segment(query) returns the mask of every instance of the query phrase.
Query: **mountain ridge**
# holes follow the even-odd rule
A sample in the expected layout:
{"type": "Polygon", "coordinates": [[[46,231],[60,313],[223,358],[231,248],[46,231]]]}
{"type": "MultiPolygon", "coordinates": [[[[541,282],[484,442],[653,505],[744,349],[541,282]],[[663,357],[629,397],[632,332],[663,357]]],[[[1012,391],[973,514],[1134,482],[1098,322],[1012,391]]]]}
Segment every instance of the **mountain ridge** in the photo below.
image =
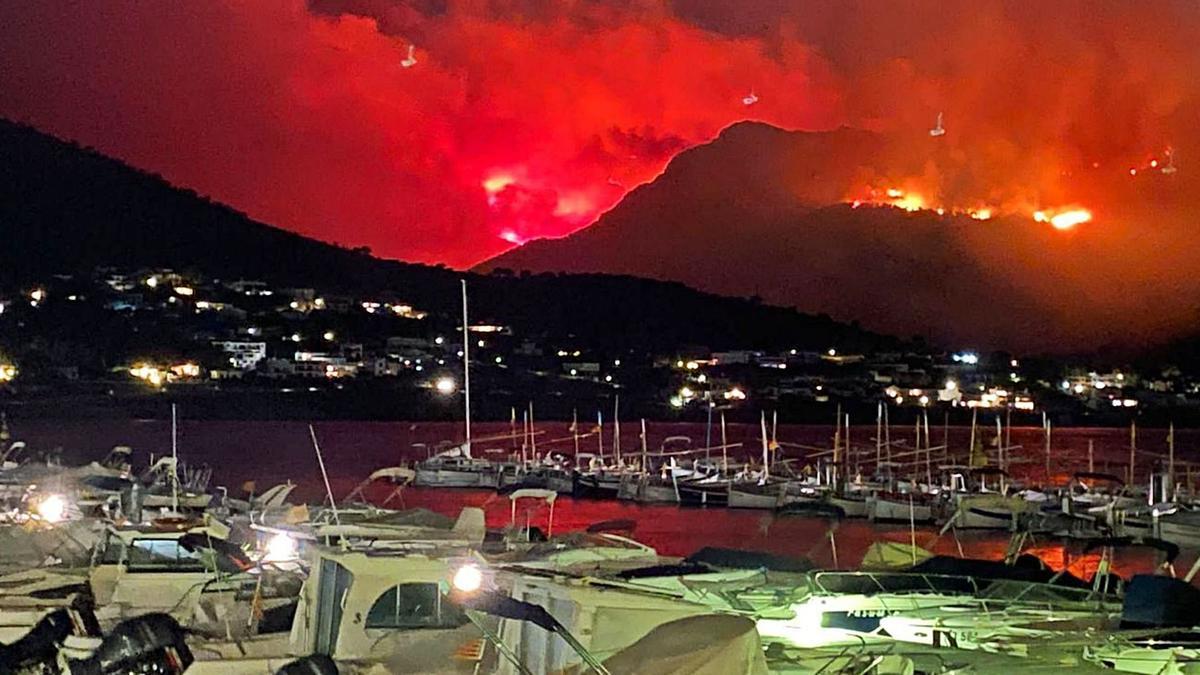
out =
{"type": "Polygon", "coordinates": [[[425,308],[457,308],[460,278],[470,280],[473,316],[506,320],[529,335],[577,335],[600,342],[651,345],[658,349],[698,342],[712,347],[779,348],[784,346],[822,348],[835,341],[849,345],[899,345],[899,340],[816,315],[805,315],[786,308],[698,291],[681,284],[614,275],[487,275],[371,257],[368,252],[316,241],[254,220],[236,210],[79,145],[54,138],[25,125],[0,120],[0,232],[5,238],[12,262],[0,268],[0,285],[16,288],[59,273],[89,274],[97,267],[172,267],[182,271],[193,269],[222,278],[255,278],[279,285],[376,292],[391,291],[425,308]]]}

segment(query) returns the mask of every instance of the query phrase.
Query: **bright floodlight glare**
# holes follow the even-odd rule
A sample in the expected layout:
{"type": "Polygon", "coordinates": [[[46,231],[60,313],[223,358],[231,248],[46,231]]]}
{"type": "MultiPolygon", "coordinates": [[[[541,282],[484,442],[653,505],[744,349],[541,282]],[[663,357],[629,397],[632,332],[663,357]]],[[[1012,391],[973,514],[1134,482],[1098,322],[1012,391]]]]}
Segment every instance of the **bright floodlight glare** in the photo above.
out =
{"type": "Polygon", "coordinates": [[[36,509],[39,516],[44,520],[48,522],[55,523],[63,520],[66,514],[67,507],[66,502],[61,496],[55,495],[48,495],[38,503],[36,509]]]}
{"type": "Polygon", "coordinates": [[[445,395],[453,394],[456,390],[456,384],[453,378],[449,377],[443,377],[436,380],[435,387],[438,392],[445,395]]]}
{"type": "Polygon", "coordinates": [[[483,574],[478,566],[472,564],[468,564],[459,568],[455,573],[453,577],[452,583],[455,589],[464,593],[473,593],[481,588],[483,581],[483,574]]]}
{"type": "Polygon", "coordinates": [[[277,562],[297,559],[297,543],[292,537],[285,533],[277,533],[267,542],[266,553],[263,559],[267,562],[277,562]]]}

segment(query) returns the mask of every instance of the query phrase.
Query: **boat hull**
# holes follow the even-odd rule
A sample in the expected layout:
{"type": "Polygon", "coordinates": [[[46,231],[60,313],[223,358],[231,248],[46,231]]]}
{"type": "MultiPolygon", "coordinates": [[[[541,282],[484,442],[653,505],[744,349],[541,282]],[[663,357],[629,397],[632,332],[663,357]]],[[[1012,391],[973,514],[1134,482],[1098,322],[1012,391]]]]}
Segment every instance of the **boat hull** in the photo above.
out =
{"type": "Polygon", "coordinates": [[[591,499],[616,499],[620,488],[620,480],[616,477],[598,476],[594,474],[578,474],[574,476],[572,494],[573,498],[591,499]]]}
{"type": "Polygon", "coordinates": [[[716,506],[723,507],[728,505],[729,492],[727,486],[723,484],[694,484],[680,483],[678,487],[679,500],[681,504],[692,506],[716,506]]]}
{"type": "Polygon", "coordinates": [[[868,519],[874,522],[909,522],[909,521],[925,523],[933,521],[932,509],[928,504],[876,497],[868,502],[868,519]]]}
{"type": "Polygon", "coordinates": [[[469,488],[493,488],[497,487],[496,475],[478,471],[467,471],[447,469],[429,469],[417,468],[414,485],[424,487],[469,488]]]}
{"type": "Polygon", "coordinates": [[[867,518],[869,513],[868,502],[866,498],[857,499],[849,497],[831,495],[828,500],[830,504],[842,510],[845,516],[849,518],[867,518]]]}

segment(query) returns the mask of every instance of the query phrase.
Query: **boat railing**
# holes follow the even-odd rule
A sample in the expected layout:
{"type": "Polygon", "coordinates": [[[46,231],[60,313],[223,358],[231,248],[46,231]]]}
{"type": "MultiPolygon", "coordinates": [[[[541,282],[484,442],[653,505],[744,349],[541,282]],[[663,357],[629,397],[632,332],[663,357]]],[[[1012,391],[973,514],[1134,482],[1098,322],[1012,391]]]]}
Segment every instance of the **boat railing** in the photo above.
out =
{"type": "Polygon", "coordinates": [[[962,595],[978,595],[981,589],[977,581],[972,577],[904,572],[857,572],[824,571],[811,574],[809,578],[814,591],[819,594],[834,595],[856,594],[869,595],[881,593],[893,594],[908,593],[946,593],[962,595]]]}
{"type": "Polygon", "coordinates": [[[810,593],[823,595],[934,594],[969,596],[980,602],[981,609],[985,612],[995,611],[1001,607],[1014,604],[1052,608],[1061,607],[1064,603],[1091,604],[1104,600],[1105,596],[1090,589],[1075,588],[1042,583],[1002,579],[982,579],[977,577],[906,572],[855,572],[823,571],[809,574],[810,593]]]}
{"type": "MultiPolygon", "coordinates": [[[[862,636],[852,636],[858,639],[858,642],[852,642],[844,646],[835,654],[827,659],[824,665],[813,674],[822,675],[828,672],[846,672],[845,661],[860,658],[867,653],[867,640],[862,636]],[[830,670],[834,667],[838,670],[830,670]]],[[[875,663],[879,657],[891,654],[896,648],[897,643],[892,643],[881,652],[872,654],[876,659],[875,663]]],[[[860,672],[869,672],[869,666],[867,669],[860,672]]]]}

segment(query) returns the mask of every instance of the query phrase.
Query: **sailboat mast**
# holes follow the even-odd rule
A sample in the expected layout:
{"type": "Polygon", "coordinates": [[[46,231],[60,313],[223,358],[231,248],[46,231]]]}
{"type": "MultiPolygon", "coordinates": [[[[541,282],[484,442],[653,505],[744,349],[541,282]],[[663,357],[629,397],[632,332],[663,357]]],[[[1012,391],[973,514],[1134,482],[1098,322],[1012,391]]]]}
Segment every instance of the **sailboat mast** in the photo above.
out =
{"type": "Polygon", "coordinates": [[[1005,435],[1004,444],[1006,451],[1011,448],[1011,420],[1012,408],[1010,407],[1006,409],[1005,426],[1005,435]]]}
{"type": "Polygon", "coordinates": [[[1129,475],[1129,485],[1134,484],[1135,480],[1136,445],[1137,437],[1136,420],[1131,420],[1130,431],[1130,442],[1129,465],[1128,471],[1129,475]]]}
{"type": "Polygon", "coordinates": [[[1005,451],[1006,450],[1003,443],[1003,431],[1001,418],[998,414],[996,417],[996,433],[997,459],[998,465],[1002,470],[1006,470],[1007,466],[1005,451]]]}
{"type": "Polygon", "coordinates": [[[470,375],[469,370],[469,337],[467,286],[466,278],[461,280],[462,299],[463,360],[464,384],[464,408],[465,430],[465,441],[463,447],[465,456],[470,457],[471,453],[470,375]]]}
{"type": "Polygon", "coordinates": [[[172,423],[172,464],[171,468],[172,502],[172,508],[173,512],[178,513],[178,487],[179,483],[178,470],[177,435],[177,406],[173,402],[171,407],[172,423]]]}
{"type": "Polygon", "coordinates": [[[878,401],[877,406],[876,453],[876,474],[880,471],[882,459],[882,430],[883,408],[883,403],[878,401]]]}
{"type": "MultiPolygon", "coordinates": [[[[1169,423],[1168,440],[1168,487],[1172,494],[1174,492],[1175,478],[1175,435],[1173,422],[1169,423]]],[[[1173,499],[1173,494],[1170,495],[1173,499]]]]}
{"type": "Polygon", "coordinates": [[[578,427],[577,408],[573,408],[571,431],[573,439],[574,453],[576,457],[578,456],[580,449],[578,427]]]}
{"type": "Polygon", "coordinates": [[[529,432],[530,454],[530,460],[535,462],[537,461],[535,425],[534,420],[534,409],[532,401],[528,402],[529,420],[529,432]]]}
{"type": "Polygon", "coordinates": [[[841,403],[837,407],[835,419],[835,433],[833,439],[832,468],[832,475],[830,477],[830,484],[836,486],[838,482],[838,474],[840,469],[841,457],[841,435],[842,413],[841,403]]]}
{"type": "Polygon", "coordinates": [[[849,470],[851,466],[852,459],[851,455],[852,451],[850,425],[850,416],[847,412],[844,416],[845,442],[845,446],[843,474],[846,478],[847,483],[849,479],[849,470]]]}
{"type": "Polygon", "coordinates": [[[1047,481],[1049,483],[1051,475],[1051,456],[1052,434],[1052,423],[1047,417],[1045,428],[1045,466],[1047,481]]]}
{"type": "Polygon", "coordinates": [[[972,412],[967,461],[968,466],[973,466],[975,459],[975,448],[977,428],[977,419],[978,407],[972,408],[972,412]]]}
{"type": "Polygon", "coordinates": [[[771,433],[771,443],[770,450],[778,456],[779,448],[777,433],[778,423],[778,414],[777,410],[773,410],[773,417],[771,433]]]}
{"type": "Polygon", "coordinates": [[[764,483],[769,477],[769,446],[767,438],[767,430],[765,418],[765,411],[763,411],[760,418],[762,445],[763,477],[764,483]]]}
{"type": "Polygon", "coordinates": [[[721,438],[722,462],[722,474],[728,474],[728,459],[727,455],[728,449],[726,423],[724,411],[722,409],[720,416],[721,438]]]}
{"type": "Polygon", "coordinates": [[[620,432],[619,421],[619,394],[614,396],[614,420],[613,443],[612,441],[613,448],[614,460],[619,467],[621,463],[620,432]]]}
{"type": "Polygon", "coordinates": [[[932,489],[932,461],[931,454],[932,450],[931,445],[928,417],[927,411],[923,411],[923,416],[925,436],[926,446],[926,484],[932,489]]]}
{"type": "Polygon", "coordinates": [[[644,474],[649,474],[647,439],[646,421],[643,417],[641,420],[641,452],[642,470],[644,474]]]}

